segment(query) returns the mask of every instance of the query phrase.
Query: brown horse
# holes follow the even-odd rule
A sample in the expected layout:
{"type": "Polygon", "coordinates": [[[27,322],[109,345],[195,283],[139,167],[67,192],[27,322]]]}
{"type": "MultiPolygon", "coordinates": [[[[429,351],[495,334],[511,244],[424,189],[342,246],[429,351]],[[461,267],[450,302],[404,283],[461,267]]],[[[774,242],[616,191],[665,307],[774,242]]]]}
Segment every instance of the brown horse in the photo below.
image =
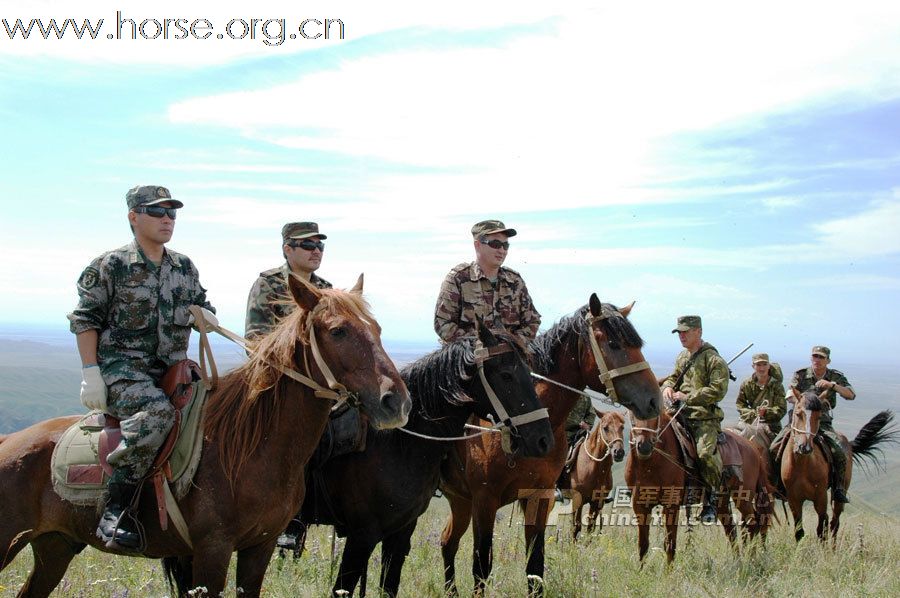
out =
{"type": "MultiPolygon", "coordinates": [[[[681,504],[690,504],[690,491],[703,484],[697,475],[688,471],[668,413],[663,412],[656,418],[649,420],[634,420],[631,431],[631,449],[626,463],[625,480],[632,493],[632,505],[637,518],[639,557],[642,562],[649,549],[649,528],[651,521],[651,512],[656,505],[661,506],[666,528],[664,540],[667,562],[671,563],[675,558],[680,509],[681,504]]],[[[729,492],[742,516],[742,527],[752,538],[758,534],[765,538],[772,514],[771,487],[768,481],[768,466],[751,443],[736,433],[725,430],[739,444],[742,462],[742,476],[731,476],[721,490],[717,506],[718,516],[730,541],[734,544],[737,538],[737,530],[728,506],[729,498],[725,491],[729,492]]]]}
{"type": "Polygon", "coordinates": [[[566,418],[585,386],[604,393],[644,417],[655,416],[659,403],[659,387],[641,352],[642,340],[627,318],[632,306],[621,309],[603,303],[593,294],[588,305],[557,323],[533,342],[538,378],[536,390],[541,402],[549,411],[555,444],[548,456],[540,458],[511,458],[504,454],[496,435],[458,443],[445,462],[442,472],[441,488],[450,503],[451,514],[443,531],[441,541],[447,591],[456,594],[455,557],[461,538],[471,521],[473,525],[473,572],[476,594],[482,593],[492,566],[492,541],[496,512],[502,506],[520,499],[526,513],[525,534],[528,557],[526,568],[530,592],[542,592],[541,578],[544,572],[544,530],[555,486],[568,453],[564,428],[566,418]]]}
{"type": "MultiPolygon", "coordinates": [[[[592,533],[605,500],[612,489],[612,461],[620,462],[624,457],[624,433],[625,419],[622,413],[614,411],[605,412],[597,411],[599,419],[598,423],[579,447],[575,462],[569,475],[572,496],[573,528],[573,540],[576,540],[582,526],[582,511],[585,503],[589,505],[587,532],[592,533]]],[[[602,519],[599,526],[602,530],[602,519]]]]}
{"type": "MultiPolygon", "coordinates": [[[[405,424],[410,407],[409,393],[381,344],[379,327],[361,297],[361,280],[351,292],[316,289],[292,276],[289,287],[298,308],[261,342],[247,363],[221,379],[218,388],[209,394],[204,421],[205,445],[192,488],[178,504],[188,524],[191,548],[172,529],[161,531],[156,515],[156,502],[151,488],[144,488],[139,514],[144,524],[146,547],[141,556],[193,558],[193,587],[204,586],[210,595],[219,596],[226,584],[226,576],[232,552],[238,551],[236,584],[248,596],[258,596],[278,535],[299,507],[305,492],[303,470],[323,431],[332,403],[314,395],[313,390],[282,374],[280,368],[301,370],[321,385],[326,378],[321,368],[328,368],[363,408],[376,428],[389,428],[405,424]],[[312,340],[322,361],[312,358],[312,368],[306,366],[312,340]]],[[[52,488],[50,470],[51,453],[60,436],[79,417],[64,417],[45,421],[8,436],[0,446],[0,502],[3,506],[0,530],[0,570],[30,543],[34,554],[34,567],[19,596],[47,596],[58,584],[73,557],[88,545],[107,552],[103,542],[94,535],[99,515],[95,507],[77,507],[61,499],[52,488]]]]}
{"type": "MultiPolygon", "coordinates": [[[[827,510],[830,466],[823,446],[813,440],[819,431],[819,421],[822,411],[829,408],[822,395],[818,395],[811,389],[801,393],[792,388],[795,400],[790,429],[787,434],[781,464],[780,475],[785,487],[787,499],[794,519],[795,538],[798,542],[804,535],[802,518],[804,502],[808,500],[812,502],[818,516],[817,535],[820,540],[825,540],[829,521],[827,510]]],[[[852,463],[854,459],[861,464],[863,458],[875,460],[880,449],[876,446],[882,442],[896,442],[898,432],[886,428],[894,418],[890,411],[882,411],[865,424],[851,444],[843,434],[839,434],[842,445],[848,456],[844,476],[844,488],[849,490],[852,474],[852,463]]],[[[834,543],[840,524],[840,517],[844,507],[843,503],[832,501],[831,535],[834,543]]]]}

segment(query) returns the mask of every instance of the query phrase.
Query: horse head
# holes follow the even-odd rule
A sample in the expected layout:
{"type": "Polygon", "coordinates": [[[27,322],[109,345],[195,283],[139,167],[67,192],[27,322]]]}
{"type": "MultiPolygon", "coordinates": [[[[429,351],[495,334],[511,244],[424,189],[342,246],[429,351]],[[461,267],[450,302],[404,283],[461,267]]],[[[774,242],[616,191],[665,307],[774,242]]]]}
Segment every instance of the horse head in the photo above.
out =
{"type": "Polygon", "coordinates": [[[794,454],[807,455],[813,452],[813,439],[818,432],[821,413],[825,408],[823,404],[827,391],[818,396],[814,390],[810,389],[801,393],[796,388],[792,388],[795,402],[791,424],[794,454]]]}
{"type": "Polygon", "coordinates": [[[651,457],[657,444],[660,440],[661,431],[667,424],[670,418],[666,412],[662,411],[655,417],[647,419],[639,419],[632,413],[630,416],[631,422],[630,443],[634,448],[635,454],[639,460],[644,460],[651,457]]]}
{"type": "Polygon", "coordinates": [[[624,439],[625,418],[621,413],[614,411],[604,412],[600,411],[596,411],[599,421],[596,429],[597,435],[604,445],[604,447],[598,447],[603,451],[608,451],[616,462],[621,462],[625,456],[624,439]]]}
{"type": "Polygon", "coordinates": [[[358,405],[377,430],[405,426],[411,407],[409,393],[396,368],[382,346],[380,326],[371,314],[367,304],[362,297],[363,279],[361,274],[356,285],[348,291],[333,289],[319,289],[294,275],[289,278],[290,293],[300,309],[302,321],[299,342],[295,342],[293,360],[300,371],[308,371],[313,379],[324,380],[327,386],[334,390],[344,389],[350,402],[358,405]]]}
{"type": "Polygon", "coordinates": [[[514,336],[504,333],[493,334],[478,316],[477,327],[479,342],[476,346],[473,367],[477,367],[480,384],[474,385],[471,392],[476,403],[476,414],[485,419],[489,414],[493,420],[506,424],[509,443],[503,442],[503,450],[509,454],[530,457],[541,457],[547,455],[554,445],[553,434],[547,414],[536,394],[524,347],[514,336]]]}
{"type": "Polygon", "coordinates": [[[586,380],[591,388],[606,395],[631,410],[638,418],[645,419],[653,418],[659,413],[660,393],[657,381],[643,355],[641,349],[643,342],[627,317],[634,306],[633,302],[621,310],[610,304],[602,304],[595,292],[589,299],[589,311],[585,315],[588,325],[587,332],[590,350],[582,352],[582,368],[586,370],[586,380]]]}

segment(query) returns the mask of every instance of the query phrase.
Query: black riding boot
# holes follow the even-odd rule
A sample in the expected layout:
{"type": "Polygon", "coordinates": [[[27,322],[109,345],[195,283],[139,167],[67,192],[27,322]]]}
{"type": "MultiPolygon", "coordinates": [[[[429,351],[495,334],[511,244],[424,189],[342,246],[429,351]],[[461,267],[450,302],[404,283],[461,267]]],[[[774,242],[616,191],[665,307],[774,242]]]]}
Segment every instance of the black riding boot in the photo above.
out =
{"type": "Polygon", "coordinates": [[[715,492],[707,490],[704,494],[704,501],[700,516],[701,523],[706,524],[712,524],[716,522],[717,518],[717,495],[715,492]]]}
{"type": "Polygon", "coordinates": [[[833,502],[840,503],[849,503],[849,498],[848,498],[842,485],[834,484],[832,488],[832,498],[833,502]]]}
{"type": "Polygon", "coordinates": [[[96,536],[107,543],[108,547],[123,550],[138,550],[141,546],[141,539],[133,514],[128,512],[138,486],[133,484],[110,482],[108,486],[109,497],[96,531],[96,536]]]}

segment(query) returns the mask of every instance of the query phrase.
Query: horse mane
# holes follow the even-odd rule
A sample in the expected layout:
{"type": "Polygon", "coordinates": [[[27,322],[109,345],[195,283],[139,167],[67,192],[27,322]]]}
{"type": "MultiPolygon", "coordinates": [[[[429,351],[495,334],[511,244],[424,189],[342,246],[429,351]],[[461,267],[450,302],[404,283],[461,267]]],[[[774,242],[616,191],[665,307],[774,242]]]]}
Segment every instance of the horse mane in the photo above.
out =
{"type": "MultiPolygon", "coordinates": [[[[546,375],[555,371],[560,347],[569,346],[575,351],[574,343],[579,339],[588,343],[589,326],[585,317],[589,310],[589,305],[584,305],[572,314],[562,318],[547,331],[539,335],[531,344],[535,370],[539,374],[546,375]]],[[[606,316],[601,322],[602,329],[611,342],[630,348],[642,348],[643,340],[629,320],[620,314],[617,307],[611,304],[602,303],[602,314],[606,316]]]]}
{"type": "MultiPolygon", "coordinates": [[[[249,344],[250,352],[248,360],[220,379],[218,388],[209,395],[203,423],[205,437],[218,443],[219,456],[228,478],[233,481],[279,417],[284,401],[280,400],[283,390],[281,382],[283,376],[279,368],[294,369],[298,345],[309,345],[308,312],[298,307],[276,324],[270,333],[249,344]]],[[[367,304],[360,295],[336,289],[319,289],[321,296],[315,310],[359,319],[371,326],[377,326],[367,304]]]]}
{"type": "MultiPolygon", "coordinates": [[[[426,419],[431,419],[430,415],[441,411],[444,405],[462,406],[474,401],[465,391],[462,383],[472,380],[472,375],[466,375],[466,368],[474,366],[475,362],[474,350],[475,338],[466,337],[447,344],[403,367],[400,373],[414,401],[414,408],[426,419]]],[[[504,331],[492,332],[502,342],[508,342],[514,347],[520,358],[526,359],[526,350],[520,339],[516,336],[504,331]]]]}

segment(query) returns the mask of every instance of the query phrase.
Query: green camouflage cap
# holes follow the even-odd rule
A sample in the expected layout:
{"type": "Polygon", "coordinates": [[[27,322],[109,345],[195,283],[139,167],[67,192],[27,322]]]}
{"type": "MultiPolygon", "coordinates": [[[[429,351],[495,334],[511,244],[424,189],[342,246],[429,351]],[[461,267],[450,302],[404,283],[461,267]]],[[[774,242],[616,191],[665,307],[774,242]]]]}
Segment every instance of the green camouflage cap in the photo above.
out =
{"type": "Polygon", "coordinates": [[[326,240],[327,236],[319,232],[318,224],[314,222],[295,222],[286,224],[282,227],[282,237],[285,244],[290,240],[304,239],[317,236],[326,240]]]}
{"type": "Polygon", "coordinates": [[[825,346],[814,346],[811,351],[812,355],[819,355],[825,357],[826,359],[830,359],[830,349],[825,346]]]}
{"type": "Polygon", "coordinates": [[[503,233],[510,237],[514,236],[518,233],[515,229],[507,228],[503,222],[498,220],[487,220],[476,223],[472,228],[471,231],[473,237],[479,237],[484,235],[488,235],[496,233],[503,233]]]}
{"type": "Polygon", "coordinates": [[[755,365],[758,363],[764,363],[762,362],[769,363],[769,358],[768,354],[764,353],[757,353],[752,356],[752,364],[755,365]]]}
{"type": "Polygon", "coordinates": [[[683,332],[693,328],[702,328],[701,317],[697,315],[687,315],[678,317],[676,328],[672,330],[672,333],[683,332]]]}
{"type": "Polygon", "coordinates": [[[126,200],[129,210],[139,206],[151,206],[167,202],[169,202],[173,208],[182,208],[184,204],[180,201],[171,198],[171,194],[167,188],[161,186],[151,185],[138,185],[129,190],[126,195],[126,200]]]}

